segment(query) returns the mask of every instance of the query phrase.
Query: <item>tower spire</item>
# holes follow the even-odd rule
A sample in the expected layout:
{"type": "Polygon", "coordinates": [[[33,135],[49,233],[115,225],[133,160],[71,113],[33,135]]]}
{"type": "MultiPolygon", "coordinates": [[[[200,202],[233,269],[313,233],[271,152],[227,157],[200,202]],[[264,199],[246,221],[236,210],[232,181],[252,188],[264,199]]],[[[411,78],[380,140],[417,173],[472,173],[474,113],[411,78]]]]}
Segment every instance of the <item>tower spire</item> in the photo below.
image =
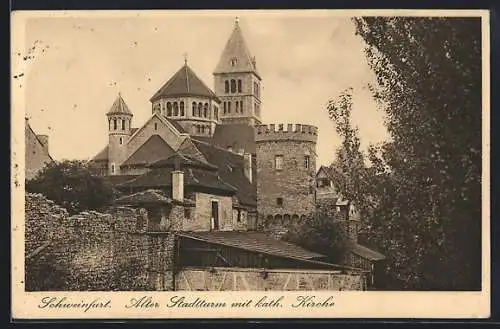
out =
{"type": "Polygon", "coordinates": [[[239,26],[239,18],[237,15],[235,18],[234,24],[235,28],[239,26]]]}
{"type": "Polygon", "coordinates": [[[188,53],[186,52],[184,53],[183,54],[184,60],[184,64],[187,65],[188,57],[188,53]]]}

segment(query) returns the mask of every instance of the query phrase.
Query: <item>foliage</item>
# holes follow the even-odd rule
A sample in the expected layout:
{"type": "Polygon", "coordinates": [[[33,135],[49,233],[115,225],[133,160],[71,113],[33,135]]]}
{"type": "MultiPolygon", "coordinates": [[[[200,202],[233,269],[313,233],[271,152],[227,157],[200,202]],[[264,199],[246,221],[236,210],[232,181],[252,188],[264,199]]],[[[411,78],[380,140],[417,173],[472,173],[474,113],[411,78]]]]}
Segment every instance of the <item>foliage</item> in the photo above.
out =
{"type": "Polygon", "coordinates": [[[368,152],[371,168],[360,168],[357,159],[356,145],[359,151],[359,141],[351,136],[357,131],[348,127],[349,98],[338,106],[330,106],[329,111],[344,142],[333,167],[342,168],[338,186],[342,193],[357,201],[370,230],[370,239],[389,256],[386,271],[390,279],[388,289],[447,290],[480,290],[481,269],[481,24],[479,19],[462,18],[367,17],[354,19],[357,32],[366,42],[366,55],[377,78],[377,86],[371,86],[375,97],[385,112],[387,128],[391,136],[391,141],[370,148],[368,152]]]}
{"type": "Polygon", "coordinates": [[[291,227],[282,237],[283,240],[299,245],[307,249],[327,256],[330,262],[339,263],[343,258],[346,251],[348,242],[347,237],[344,231],[337,222],[332,221],[332,219],[326,216],[322,216],[318,215],[305,221],[299,225],[291,227]]]}
{"type": "Polygon", "coordinates": [[[48,164],[35,178],[26,183],[26,191],[34,193],[42,193],[49,199],[54,201],[68,210],[68,212],[73,214],[84,210],[93,209],[98,209],[109,204],[113,199],[113,189],[103,178],[92,175],[85,161],[66,160],[62,162],[56,162],[48,164]]]}

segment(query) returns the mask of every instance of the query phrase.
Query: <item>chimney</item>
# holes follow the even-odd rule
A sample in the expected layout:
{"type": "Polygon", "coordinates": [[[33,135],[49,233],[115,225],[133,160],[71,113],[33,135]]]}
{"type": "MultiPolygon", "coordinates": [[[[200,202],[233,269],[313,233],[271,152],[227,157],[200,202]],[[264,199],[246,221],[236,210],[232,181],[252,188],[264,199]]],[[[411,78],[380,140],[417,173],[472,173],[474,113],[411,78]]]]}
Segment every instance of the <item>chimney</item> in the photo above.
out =
{"type": "Polygon", "coordinates": [[[252,182],[252,154],[248,153],[245,153],[244,156],[244,173],[250,182],[252,182]]]}
{"type": "Polygon", "coordinates": [[[184,199],[184,172],[179,170],[174,170],[176,171],[172,171],[172,199],[176,201],[181,201],[181,203],[184,199]]]}
{"type": "Polygon", "coordinates": [[[49,139],[48,135],[37,135],[37,136],[43,147],[46,152],[48,152],[48,145],[49,139]]]}

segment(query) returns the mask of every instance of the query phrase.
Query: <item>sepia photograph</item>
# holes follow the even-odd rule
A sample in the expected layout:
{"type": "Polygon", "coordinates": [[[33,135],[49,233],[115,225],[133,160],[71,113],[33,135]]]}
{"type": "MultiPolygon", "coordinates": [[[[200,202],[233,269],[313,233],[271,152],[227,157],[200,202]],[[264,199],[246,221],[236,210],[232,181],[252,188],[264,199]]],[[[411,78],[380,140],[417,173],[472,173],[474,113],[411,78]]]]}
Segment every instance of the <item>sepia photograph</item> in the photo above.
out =
{"type": "MultiPolygon", "coordinates": [[[[488,176],[489,152],[484,119],[489,116],[484,45],[487,13],[440,15],[383,14],[342,11],[190,11],[122,12],[88,12],[18,13],[11,51],[12,65],[13,114],[24,127],[24,139],[19,126],[13,130],[12,183],[19,194],[12,219],[13,227],[23,228],[13,243],[21,268],[13,281],[26,293],[51,292],[38,300],[38,308],[77,307],[59,292],[301,292],[296,305],[333,307],[334,297],[318,297],[307,292],[483,292],[489,289],[489,266],[485,257],[489,243],[488,176]]],[[[211,301],[179,295],[167,299],[173,306],[207,306],[211,301]]],[[[132,304],[153,304],[153,297],[137,294],[132,304]]],[[[267,297],[258,301],[266,307],[282,301],[267,297]]]]}

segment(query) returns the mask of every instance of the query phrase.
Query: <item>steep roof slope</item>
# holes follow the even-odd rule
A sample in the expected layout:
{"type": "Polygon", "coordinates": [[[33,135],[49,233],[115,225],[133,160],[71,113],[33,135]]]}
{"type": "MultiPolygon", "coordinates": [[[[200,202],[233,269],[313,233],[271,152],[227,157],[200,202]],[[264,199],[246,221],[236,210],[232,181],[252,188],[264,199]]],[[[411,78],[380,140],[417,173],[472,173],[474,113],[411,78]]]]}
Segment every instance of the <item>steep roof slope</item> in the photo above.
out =
{"type": "Polygon", "coordinates": [[[207,97],[219,101],[215,94],[194,72],[186,63],[183,67],[174,74],[153,96],[150,100],[152,102],[162,97],[187,96],[198,96],[207,97]]]}
{"type": "MultiPolygon", "coordinates": [[[[224,181],[237,188],[237,192],[236,196],[241,204],[256,207],[256,185],[254,180],[252,184],[244,174],[244,158],[239,155],[198,140],[193,140],[193,142],[200,151],[211,164],[217,166],[219,174],[224,181]]],[[[254,161],[252,167],[252,177],[256,177],[256,166],[254,161]]]]}
{"type": "Polygon", "coordinates": [[[136,150],[121,166],[122,167],[144,165],[146,165],[173,155],[176,152],[158,135],[152,135],[149,139],[136,150]]]}
{"type": "Polygon", "coordinates": [[[238,21],[236,21],[232,32],[220,57],[219,62],[215,69],[214,74],[241,72],[252,72],[259,76],[256,66],[254,57],[252,57],[245,41],[238,21]]]}

